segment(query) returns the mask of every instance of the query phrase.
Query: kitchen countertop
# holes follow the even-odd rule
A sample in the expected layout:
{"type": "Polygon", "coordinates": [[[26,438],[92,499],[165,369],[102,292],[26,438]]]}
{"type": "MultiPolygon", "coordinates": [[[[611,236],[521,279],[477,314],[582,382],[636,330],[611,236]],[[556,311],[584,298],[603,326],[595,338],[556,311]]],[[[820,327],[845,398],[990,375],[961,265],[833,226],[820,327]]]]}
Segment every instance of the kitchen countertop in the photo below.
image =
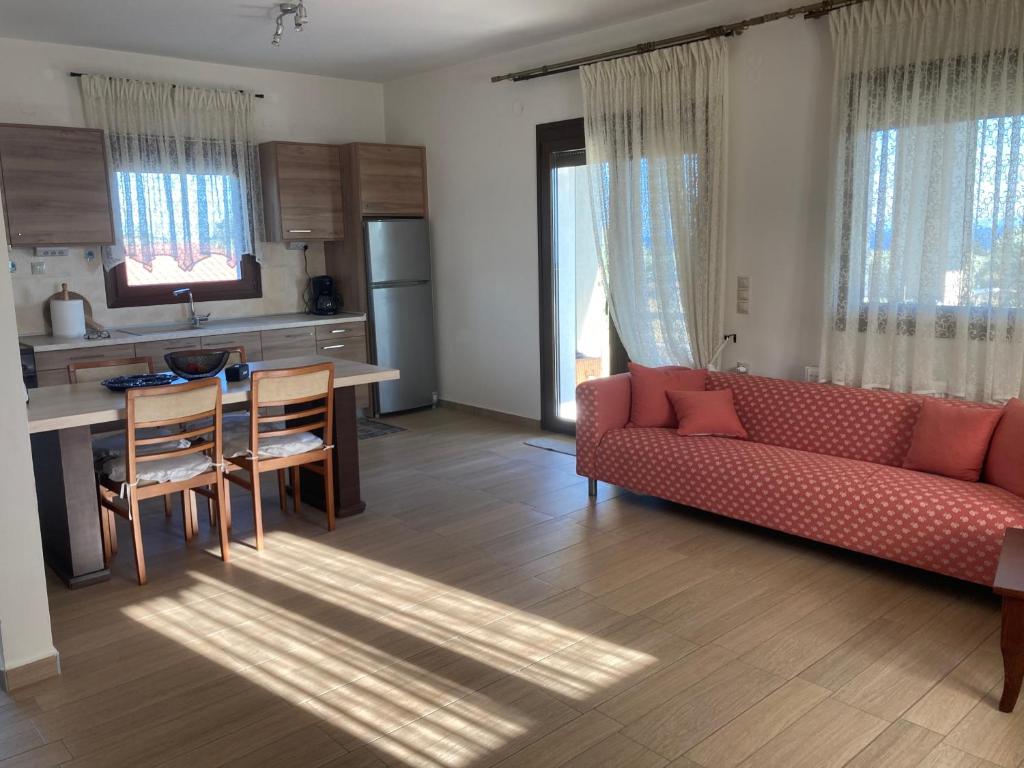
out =
{"type": "Polygon", "coordinates": [[[204,323],[198,328],[191,328],[186,321],[151,325],[129,326],[119,329],[110,328],[110,338],[90,340],[78,337],[64,337],[48,335],[29,335],[18,337],[21,343],[31,347],[36,352],[60,351],[83,348],[166,340],[181,338],[195,338],[207,336],[281,329],[315,325],[324,325],[351,322],[362,322],[366,320],[366,314],[343,312],[328,316],[299,313],[251,317],[212,319],[204,323]]]}

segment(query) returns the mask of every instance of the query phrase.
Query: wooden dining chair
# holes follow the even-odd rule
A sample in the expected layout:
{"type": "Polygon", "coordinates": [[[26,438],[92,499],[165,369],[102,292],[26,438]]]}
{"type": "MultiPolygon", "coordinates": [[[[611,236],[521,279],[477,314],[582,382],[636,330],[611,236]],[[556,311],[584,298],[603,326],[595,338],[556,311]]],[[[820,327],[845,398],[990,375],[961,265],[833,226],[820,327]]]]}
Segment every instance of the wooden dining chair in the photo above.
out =
{"type": "Polygon", "coordinates": [[[148,374],[154,373],[154,367],[151,357],[130,357],[113,359],[71,362],[67,367],[68,379],[71,384],[99,382],[105,379],[120,376],[148,374]]]}
{"type": "MultiPolygon", "coordinates": [[[[225,446],[225,479],[249,490],[252,496],[256,549],[263,550],[263,529],[260,478],[261,472],[278,471],[279,491],[284,505],[283,475],[287,469],[291,472],[293,500],[296,511],[300,504],[300,469],[304,467],[323,476],[328,530],[335,529],[333,458],[333,431],[334,367],[331,362],[303,367],[253,372],[251,379],[249,429],[243,440],[225,446]]],[[[230,525],[231,516],[229,496],[226,492],[224,520],[230,525]]]]}
{"type": "Polygon", "coordinates": [[[140,517],[140,501],[175,493],[184,493],[183,524],[186,541],[190,541],[198,532],[195,489],[210,486],[220,522],[221,559],[229,560],[228,530],[223,518],[226,509],[223,467],[221,388],[218,379],[204,379],[186,383],[126,390],[127,431],[127,451],[123,457],[111,459],[104,463],[99,478],[100,528],[106,565],[118,550],[114,514],[126,518],[131,526],[137,575],[140,586],[147,582],[140,517]],[[171,427],[174,435],[153,435],[153,430],[171,427]],[[181,440],[188,442],[188,447],[181,447],[181,440]]]}

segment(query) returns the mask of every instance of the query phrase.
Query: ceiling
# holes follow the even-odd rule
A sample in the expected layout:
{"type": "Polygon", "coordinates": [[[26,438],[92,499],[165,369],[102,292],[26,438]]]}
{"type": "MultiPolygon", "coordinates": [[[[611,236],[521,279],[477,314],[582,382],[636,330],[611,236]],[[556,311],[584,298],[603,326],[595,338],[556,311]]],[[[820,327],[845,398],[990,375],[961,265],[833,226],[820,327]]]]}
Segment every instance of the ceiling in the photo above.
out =
{"type": "Polygon", "coordinates": [[[699,0],[306,0],[311,24],[298,34],[287,19],[285,36],[279,48],[269,45],[277,6],[257,0],[0,0],[0,36],[145,53],[230,64],[382,82],[414,73],[669,10],[699,0]]]}

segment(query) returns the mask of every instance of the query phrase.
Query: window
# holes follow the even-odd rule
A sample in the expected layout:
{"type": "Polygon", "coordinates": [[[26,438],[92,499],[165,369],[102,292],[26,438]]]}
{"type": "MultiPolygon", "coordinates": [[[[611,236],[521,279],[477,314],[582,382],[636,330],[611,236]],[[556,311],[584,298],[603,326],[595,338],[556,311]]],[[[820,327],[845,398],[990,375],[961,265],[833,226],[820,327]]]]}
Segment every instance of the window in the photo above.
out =
{"type": "Polygon", "coordinates": [[[108,304],[112,306],[130,306],[176,302],[170,291],[188,285],[197,301],[261,297],[259,266],[246,251],[245,217],[240,214],[243,204],[238,178],[225,174],[190,174],[118,171],[115,175],[118,209],[125,262],[107,274],[108,304]]]}
{"type": "Polygon", "coordinates": [[[894,239],[900,237],[898,217],[908,215],[897,210],[896,190],[904,183],[900,176],[916,170],[901,162],[901,144],[932,142],[933,126],[877,130],[871,138],[866,242],[868,247],[863,264],[861,299],[866,303],[873,300],[889,304],[917,305],[928,304],[946,308],[971,307],[1021,308],[1024,301],[1024,154],[1020,150],[1024,132],[1024,116],[1004,116],[965,122],[940,127],[947,135],[944,145],[955,155],[952,177],[944,180],[954,192],[938,197],[944,204],[920,215],[930,217],[940,269],[945,273],[934,291],[922,291],[916,273],[892,262],[894,239]]]}

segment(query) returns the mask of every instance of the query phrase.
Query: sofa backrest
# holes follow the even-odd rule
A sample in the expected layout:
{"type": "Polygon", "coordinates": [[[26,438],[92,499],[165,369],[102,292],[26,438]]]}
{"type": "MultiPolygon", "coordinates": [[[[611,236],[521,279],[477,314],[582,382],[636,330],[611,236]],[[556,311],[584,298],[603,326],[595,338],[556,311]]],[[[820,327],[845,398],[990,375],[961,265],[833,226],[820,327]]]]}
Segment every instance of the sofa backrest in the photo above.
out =
{"type": "Polygon", "coordinates": [[[909,448],[911,437],[923,397],[919,396],[825,384],[801,382],[722,372],[709,372],[706,389],[732,389],[738,414],[753,441],[817,453],[900,467],[909,448]]]}

